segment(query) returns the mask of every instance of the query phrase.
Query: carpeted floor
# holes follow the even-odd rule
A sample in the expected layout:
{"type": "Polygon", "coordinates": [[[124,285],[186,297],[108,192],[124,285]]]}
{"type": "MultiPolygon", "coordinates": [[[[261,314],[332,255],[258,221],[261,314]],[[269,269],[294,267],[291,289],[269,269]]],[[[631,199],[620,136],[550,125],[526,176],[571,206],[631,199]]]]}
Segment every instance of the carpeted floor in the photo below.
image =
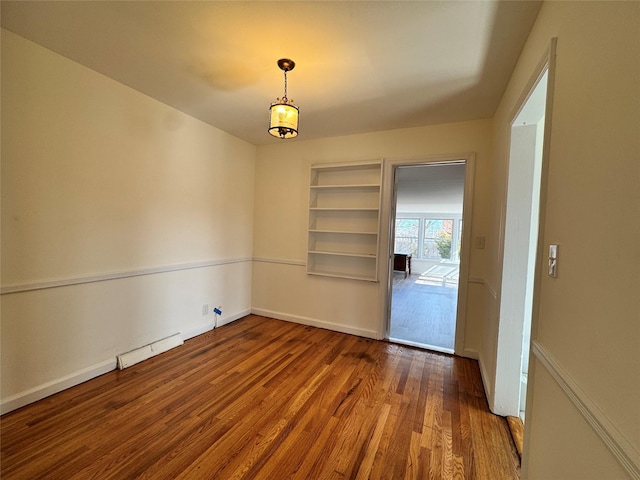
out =
{"type": "Polygon", "coordinates": [[[417,343],[426,346],[438,347],[452,350],[454,346],[457,298],[458,288],[456,281],[447,281],[414,274],[404,278],[402,273],[395,273],[393,287],[390,338],[417,343]]]}

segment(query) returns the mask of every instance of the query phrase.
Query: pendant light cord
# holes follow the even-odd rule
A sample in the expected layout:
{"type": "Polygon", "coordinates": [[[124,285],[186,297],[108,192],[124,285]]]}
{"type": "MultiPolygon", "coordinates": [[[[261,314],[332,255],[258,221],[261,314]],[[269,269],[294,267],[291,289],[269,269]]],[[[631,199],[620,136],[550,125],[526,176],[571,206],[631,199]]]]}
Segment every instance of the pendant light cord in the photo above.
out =
{"type": "Polygon", "coordinates": [[[288,100],[287,95],[287,70],[284,70],[284,95],[283,100],[286,102],[288,100]]]}

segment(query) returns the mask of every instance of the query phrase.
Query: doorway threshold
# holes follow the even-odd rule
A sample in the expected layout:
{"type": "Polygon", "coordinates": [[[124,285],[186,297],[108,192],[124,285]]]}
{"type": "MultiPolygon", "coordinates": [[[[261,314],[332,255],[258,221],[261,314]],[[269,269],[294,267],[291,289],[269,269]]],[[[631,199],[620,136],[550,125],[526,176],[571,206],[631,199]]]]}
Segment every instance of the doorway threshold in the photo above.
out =
{"type": "Polygon", "coordinates": [[[524,438],[524,424],[521,418],[511,416],[507,416],[507,421],[511,435],[519,457],[521,462],[522,460],[524,438]]]}
{"type": "Polygon", "coordinates": [[[407,340],[400,339],[392,337],[389,337],[388,340],[390,342],[419,348],[436,352],[449,354],[453,355],[455,353],[453,349],[448,348],[434,345],[424,344],[407,340]]]}

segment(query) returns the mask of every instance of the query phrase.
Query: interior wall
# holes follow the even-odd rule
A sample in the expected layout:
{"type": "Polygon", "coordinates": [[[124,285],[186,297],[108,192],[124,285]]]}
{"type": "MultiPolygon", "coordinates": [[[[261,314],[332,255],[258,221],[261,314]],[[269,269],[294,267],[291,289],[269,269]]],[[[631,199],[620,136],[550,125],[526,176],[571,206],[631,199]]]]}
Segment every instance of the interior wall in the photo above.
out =
{"type": "Polygon", "coordinates": [[[535,411],[535,419],[533,423],[527,418],[526,429],[530,426],[534,436],[543,435],[546,441],[536,441],[536,451],[529,450],[528,455],[526,478],[545,480],[612,480],[629,478],[628,474],[602,444],[602,440],[579,412],[566,394],[545,368],[537,367],[534,399],[530,409],[535,411]],[[581,461],[567,461],[567,459],[578,459],[581,461]],[[558,445],[562,445],[562,451],[558,451],[558,445]]]}
{"type": "Polygon", "coordinates": [[[213,327],[213,314],[202,315],[202,305],[223,306],[222,324],[250,312],[255,147],[3,29],[2,40],[2,316],[1,332],[2,406],[4,411],[115,367],[116,355],[176,333],[189,337],[213,327]]]}
{"type": "MultiPolygon", "coordinates": [[[[640,409],[640,382],[634,372],[640,371],[640,358],[636,352],[640,335],[640,305],[637,298],[640,281],[640,159],[640,61],[640,2],[544,2],[494,119],[494,203],[492,211],[487,279],[489,291],[498,292],[500,277],[498,240],[506,181],[506,164],[508,156],[508,124],[519,101],[553,37],[557,37],[556,77],[550,81],[554,99],[550,122],[550,141],[546,212],[541,230],[544,250],[552,243],[559,244],[558,279],[541,275],[532,335],[534,357],[529,375],[523,467],[523,478],[539,479],[596,478],[620,478],[640,478],[640,409]],[[590,439],[586,448],[567,448],[568,444],[579,439],[590,439]],[[625,471],[607,468],[611,463],[627,466],[625,471]],[[581,467],[575,470],[560,470],[559,464],[581,467]],[[550,377],[559,388],[550,388],[550,377]]],[[[484,368],[495,367],[495,348],[498,332],[496,298],[488,296],[488,318],[482,352],[484,368]]],[[[537,260],[545,273],[546,258],[542,253],[537,260]]]]}
{"type": "MultiPolygon", "coordinates": [[[[472,229],[473,235],[485,236],[488,215],[491,142],[491,123],[487,119],[468,122],[322,139],[261,146],[257,147],[255,205],[254,272],[252,303],[254,312],[303,323],[327,327],[374,338],[382,338],[382,301],[387,289],[384,279],[377,283],[306,275],[306,258],[309,191],[309,168],[311,164],[343,162],[387,158],[408,158],[466,152],[476,152],[476,167],[472,229]]],[[[465,351],[471,355],[479,350],[483,310],[476,300],[483,296],[484,250],[471,249],[469,302],[465,351]]]]}

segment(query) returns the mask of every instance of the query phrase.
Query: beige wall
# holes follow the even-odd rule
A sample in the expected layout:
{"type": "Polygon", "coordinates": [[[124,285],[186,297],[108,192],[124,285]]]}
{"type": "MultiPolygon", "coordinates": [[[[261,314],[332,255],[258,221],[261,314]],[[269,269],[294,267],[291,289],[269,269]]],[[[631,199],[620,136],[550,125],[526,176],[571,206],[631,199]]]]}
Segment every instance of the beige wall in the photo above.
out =
{"type": "Polygon", "coordinates": [[[17,402],[87,372],[95,372],[115,363],[115,355],[179,332],[186,336],[212,327],[213,316],[202,316],[202,304],[223,305],[223,322],[250,311],[255,147],[4,30],[2,40],[2,401],[17,402]],[[126,277],[100,282],[82,283],[86,278],[101,279],[105,276],[126,277]],[[29,290],[54,283],[81,283],[45,289],[29,290]],[[129,277],[136,274],[168,269],[176,271],[129,277]],[[7,289],[28,290],[9,294],[7,289]]]}
{"type": "MultiPolygon", "coordinates": [[[[541,227],[545,250],[551,242],[560,245],[558,279],[542,276],[538,299],[539,313],[532,337],[543,350],[533,362],[528,384],[532,390],[528,403],[523,478],[548,479],[627,478],[620,469],[609,466],[616,461],[602,437],[594,439],[594,429],[579,413],[578,404],[586,405],[586,412],[605,426],[605,435],[610,435],[639,469],[640,435],[640,357],[637,350],[640,343],[640,250],[640,2],[546,2],[542,8],[494,119],[495,176],[487,277],[491,289],[498,291],[500,280],[498,243],[500,216],[506,183],[507,127],[519,99],[553,37],[557,37],[556,73],[551,126],[546,220],[541,227]],[[585,448],[567,448],[567,442],[579,441],[585,448]],[[577,394],[577,404],[571,403],[569,392],[577,394]],[[558,375],[555,387],[550,373],[558,375]],[[569,470],[559,465],[576,467],[569,470]]],[[[490,376],[495,365],[495,343],[498,329],[495,299],[488,298],[488,324],[484,332],[483,363],[490,376]]]]}
{"type": "MultiPolygon", "coordinates": [[[[475,186],[472,227],[472,235],[486,235],[489,203],[491,132],[491,122],[487,120],[460,123],[271,145],[258,147],[256,165],[254,256],[259,260],[254,265],[252,310],[281,318],[327,327],[371,337],[380,337],[382,324],[381,302],[386,289],[384,280],[378,283],[311,276],[305,273],[307,240],[309,168],[311,164],[356,161],[386,158],[393,159],[470,152],[476,152],[475,186]]],[[[482,327],[482,303],[484,284],[472,282],[469,286],[466,351],[477,352],[480,347],[479,333],[482,327]]],[[[483,279],[485,266],[484,250],[471,250],[470,277],[483,279]]]]}
{"type": "Polygon", "coordinates": [[[534,339],[548,356],[531,364],[523,477],[532,479],[625,478],[618,462],[564,390],[571,388],[636,463],[640,449],[639,373],[640,309],[637,290],[640,283],[640,135],[640,2],[545,2],[494,119],[256,147],[247,144],[96,73],[7,32],[2,32],[2,288],[29,288],[53,281],[70,281],[107,274],[124,274],[169,266],[209,265],[205,267],[1,295],[2,402],[26,399],[113,366],[116,354],[176,332],[197,332],[210,326],[211,317],[201,317],[201,304],[223,305],[227,320],[252,309],[279,317],[369,336],[380,336],[381,284],[307,276],[305,270],[309,164],[381,158],[415,157],[473,151],[477,153],[472,236],[487,236],[487,250],[471,250],[470,277],[483,281],[469,284],[465,350],[480,352],[485,380],[495,374],[500,274],[500,226],[507,175],[508,123],[530,77],[554,35],[559,41],[552,122],[547,214],[542,233],[544,244],[560,243],[559,279],[542,278],[534,339]]]}

